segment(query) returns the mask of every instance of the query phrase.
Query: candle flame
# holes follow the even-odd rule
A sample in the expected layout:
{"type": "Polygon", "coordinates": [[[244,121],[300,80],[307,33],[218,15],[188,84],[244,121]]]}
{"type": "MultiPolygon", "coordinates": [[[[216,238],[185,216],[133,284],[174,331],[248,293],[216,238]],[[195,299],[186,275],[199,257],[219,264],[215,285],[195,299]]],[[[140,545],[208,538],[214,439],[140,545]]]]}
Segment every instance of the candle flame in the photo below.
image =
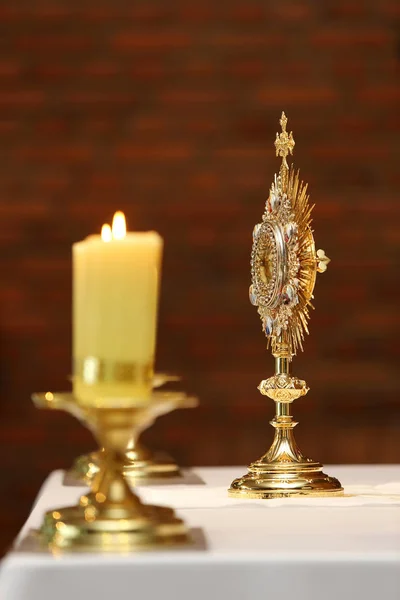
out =
{"type": "Polygon", "coordinates": [[[126,222],[125,217],[123,212],[117,211],[114,215],[112,225],[112,234],[114,239],[120,240],[126,238],[126,222]]]}
{"type": "Polygon", "coordinates": [[[101,233],[101,237],[104,242],[109,242],[111,241],[113,236],[112,231],[110,225],[106,224],[105,223],[102,227],[101,233]]]}

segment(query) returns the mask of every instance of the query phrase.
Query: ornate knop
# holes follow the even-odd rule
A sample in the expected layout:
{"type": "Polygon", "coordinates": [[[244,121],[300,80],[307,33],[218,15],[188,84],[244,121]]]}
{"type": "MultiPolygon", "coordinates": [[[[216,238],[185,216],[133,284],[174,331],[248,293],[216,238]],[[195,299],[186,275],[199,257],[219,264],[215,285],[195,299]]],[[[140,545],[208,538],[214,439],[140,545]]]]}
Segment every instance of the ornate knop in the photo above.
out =
{"type": "Polygon", "coordinates": [[[306,394],[309,390],[305,381],[288,375],[283,373],[276,373],[275,375],[261,382],[258,387],[261,394],[267,396],[276,401],[287,403],[293,402],[296,399],[306,394]]]}

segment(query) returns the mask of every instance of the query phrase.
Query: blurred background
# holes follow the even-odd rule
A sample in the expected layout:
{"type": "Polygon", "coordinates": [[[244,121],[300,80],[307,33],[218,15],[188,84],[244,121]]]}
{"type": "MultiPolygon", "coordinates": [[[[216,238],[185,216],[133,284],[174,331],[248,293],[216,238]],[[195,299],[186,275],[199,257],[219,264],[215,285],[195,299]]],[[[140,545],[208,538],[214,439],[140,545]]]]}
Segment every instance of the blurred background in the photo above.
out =
{"type": "Polygon", "coordinates": [[[400,252],[399,205],[399,4],[393,0],[268,1],[264,0],[111,1],[21,0],[0,6],[0,219],[0,438],[2,499],[0,548],[3,552],[25,519],[40,485],[51,470],[69,467],[75,456],[96,447],[89,433],[68,415],[34,410],[29,397],[33,391],[69,389],[71,357],[71,244],[100,229],[118,208],[125,211],[130,230],[156,229],[165,239],[157,368],[183,374],[186,388],[198,394],[202,403],[197,410],[180,410],[161,419],[143,436],[150,446],[167,450],[183,465],[243,465],[263,454],[272,439],[273,402],[259,395],[257,384],[273,372],[273,360],[266,350],[258,314],[248,301],[251,231],[261,216],[273,174],[279,167],[273,144],[281,111],[285,109],[296,142],[294,160],[311,192],[316,242],[333,259],[326,274],[318,277],[314,311],[304,354],[295,358],[294,373],[307,381],[312,391],[294,404],[298,440],[304,453],[327,463],[395,463],[400,461],[399,348],[399,280],[400,252]]]}

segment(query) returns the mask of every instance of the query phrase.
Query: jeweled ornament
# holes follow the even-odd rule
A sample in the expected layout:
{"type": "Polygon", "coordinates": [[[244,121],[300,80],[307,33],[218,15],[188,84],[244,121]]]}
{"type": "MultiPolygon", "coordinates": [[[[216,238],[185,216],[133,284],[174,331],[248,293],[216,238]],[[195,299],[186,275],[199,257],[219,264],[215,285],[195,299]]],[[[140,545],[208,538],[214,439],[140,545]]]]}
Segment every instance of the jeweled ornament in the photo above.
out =
{"type": "Polygon", "coordinates": [[[256,224],[253,230],[253,241],[254,241],[259,232],[261,226],[260,224],[256,224]]]}
{"type": "Polygon", "coordinates": [[[249,297],[251,304],[256,305],[257,305],[257,297],[254,291],[254,289],[252,285],[251,285],[249,289],[249,297]]]}
{"type": "Polygon", "coordinates": [[[281,205],[281,200],[279,196],[275,193],[271,192],[270,199],[271,212],[277,212],[279,209],[281,205]]]}
{"type": "Polygon", "coordinates": [[[268,336],[272,335],[274,329],[273,325],[274,325],[273,319],[270,317],[266,317],[263,323],[263,327],[266,335],[268,336]]]}
{"type": "Polygon", "coordinates": [[[287,243],[291,243],[295,241],[297,234],[297,232],[298,228],[296,223],[290,222],[285,227],[285,240],[287,243]]]}
{"type": "Polygon", "coordinates": [[[294,289],[293,285],[289,284],[284,288],[281,299],[284,305],[289,306],[297,303],[298,300],[297,295],[294,289]]]}
{"type": "Polygon", "coordinates": [[[287,497],[303,495],[342,495],[343,490],[338,480],[323,473],[321,464],[303,455],[296,443],[293,430],[297,424],[290,414],[290,403],[309,392],[306,382],[290,375],[290,364],[299,349],[303,350],[304,335],[308,332],[309,313],[317,273],[326,271],[329,260],[324,251],[315,249],[310,217],[312,209],[307,192],[307,185],[300,181],[299,172],[287,164],[287,156],[292,153],[295,144],[292,133],[286,132],[287,118],[283,112],[280,121],[282,130],[275,140],[276,155],[282,157],[282,163],[278,174],[274,178],[262,220],[254,229],[253,246],[251,257],[251,298],[255,298],[263,329],[275,360],[275,375],[259,383],[259,391],[276,402],[276,414],[271,423],[275,430],[275,436],[271,448],[261,458],[250,465],[246,475],[233,481],[229,490],[229,496],[245,498],[260,498],[287,497]]]}

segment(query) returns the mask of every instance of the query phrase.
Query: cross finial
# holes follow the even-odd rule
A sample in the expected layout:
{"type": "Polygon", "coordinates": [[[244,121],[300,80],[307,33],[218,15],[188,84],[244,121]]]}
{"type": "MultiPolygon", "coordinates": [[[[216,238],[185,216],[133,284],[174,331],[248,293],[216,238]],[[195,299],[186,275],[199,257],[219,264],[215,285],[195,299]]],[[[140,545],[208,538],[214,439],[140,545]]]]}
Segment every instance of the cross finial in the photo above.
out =
{"type": "Polygon", "coordinates": [[[288,153],[293,154],[293,150],[295,143],[292,133],[288,134],[286,130],[287,120],[288,120],[284,112],[282,112],[280,123],[282,130],[280,134],[276,133],[275,147],[276,149],[276,156],[282,156],[282,165],[288,170],[288,165],[286,159],[288,153]]]}

